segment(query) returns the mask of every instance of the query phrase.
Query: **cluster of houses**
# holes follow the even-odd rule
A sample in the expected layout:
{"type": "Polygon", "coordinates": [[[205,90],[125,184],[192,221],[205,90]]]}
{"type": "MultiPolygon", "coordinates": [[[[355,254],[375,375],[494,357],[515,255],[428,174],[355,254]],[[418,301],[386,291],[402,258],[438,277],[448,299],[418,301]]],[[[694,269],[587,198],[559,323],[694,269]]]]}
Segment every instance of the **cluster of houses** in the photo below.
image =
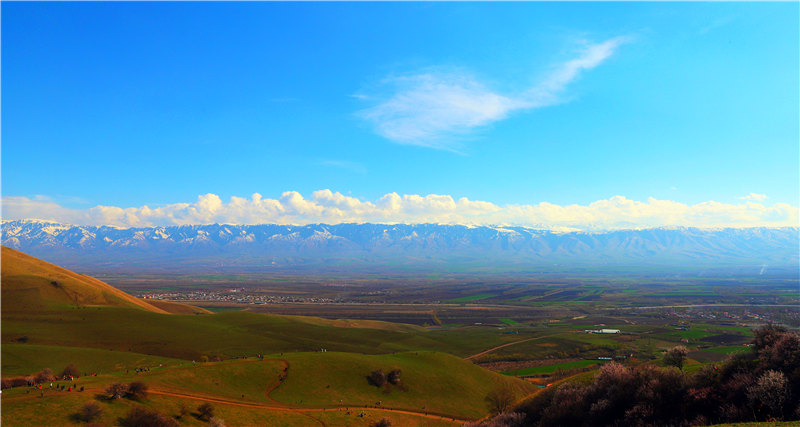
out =
{"type": "Polygon", "coordinates": [[[584,330],[584,333],[603,334],[620,334],[621,331],[618,329],[597,329],[595,330],[591,329],[588,329],[584,330]]]}

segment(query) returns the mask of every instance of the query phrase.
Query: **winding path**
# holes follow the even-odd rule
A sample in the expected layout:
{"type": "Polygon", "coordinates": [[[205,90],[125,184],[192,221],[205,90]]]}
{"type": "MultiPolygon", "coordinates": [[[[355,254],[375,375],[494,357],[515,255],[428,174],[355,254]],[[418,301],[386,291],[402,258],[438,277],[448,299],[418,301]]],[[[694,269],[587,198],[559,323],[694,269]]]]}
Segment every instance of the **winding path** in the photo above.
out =
{"type": "Polygon", "coordinates": [[[353,406],[345,407],[321,408],[310,408],[279,406],[249,402],[245,402],[197,395],[176,393],[154,390],[150,389],[148,393],[153,394],[204,401],[235,406],[265,409],[277,411],[294,412],[302,413],[309,412],[326,412],[345,411],[362,410],[379,411],[403,414],[416,416],[439,420],[460,422],[464,423],[471,420],[449,417],[422,412],[382,407],[353,406]]]}
{"type": "MultiPolygon", "coordinates": [[[[265,360],[280,361],[283,366],[282,376],[284,380],[278,378],[269,384],[265,390],[265,396],[272,403],[258,403],[205,395],[181,393],[150,388],[147,394],[166,396],[248,408],[297,413],[313,420],[320,425],[326,426],[325,422],[312,416],[313,413],[351,411],[355,412],[365,410],[408,415],[443,421],[457,422],[462,424],[473,420],[464,419],[427,412],[393,408],[365,406],[352,406],[323,408],[290,406],[286,403],[278,401],[269,395],[288,378],[290,363],[285,359],[275,359],[265,359],[265,360]]],[[[34,393],[10,397],[11,401],[31,400],[40,397],[34,393]]],[[[104,390],[100,388],[88,388],[84,391],[89,395],[102,394],[104,390]]],[[[246,360],[239,363],[251,363],[256,361],[246,360]]],[[[3,396],[4,403],[9,401],[9,397],[3,396]]],[[[51,390],[48,394],[53,393],[51,390]]]]}
{"type": "Polygon", "coordinates": [[[471,360],[492,352],[499,349],[510,346],[530,341],[542,339],[554,336],[560,334],[553,334],[549,335],[530,338],[508,343],[494,347],[473,355],[468,356],[463,358],[465,360],[471,360]]]}

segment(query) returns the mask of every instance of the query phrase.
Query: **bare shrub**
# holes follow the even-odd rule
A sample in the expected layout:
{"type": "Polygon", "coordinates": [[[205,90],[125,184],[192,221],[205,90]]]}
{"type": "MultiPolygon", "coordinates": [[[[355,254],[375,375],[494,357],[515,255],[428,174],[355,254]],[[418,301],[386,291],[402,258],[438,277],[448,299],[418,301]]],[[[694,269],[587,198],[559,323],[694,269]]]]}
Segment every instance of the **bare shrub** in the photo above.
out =
{"type": "Polygon", "coordinates": [[[107,397],[112,400],[121,398],[126,395],[128,389],[127,385],[119,383],[111,383],[106,389],[107,397]]]}
{"type": "Polygon", "coordinates": [[[145,408],[140,406],[136,406],[129,411],[125,417],[121,420],[121,424],[126,427],[177,427],[178,423],[170,417],[165,416],[154,410],[145,408]]]}
{"type": "Polygon", "coordinates": [[[102,414],[102,409],[99,404],[95,401],[89,401],[84,404],[78,412],[76,416],[77,419],[84,422],[91,422],[97,418],[102,414]]]}
{"type": "Polygon", "coordinates": [[[148,388],[146,384],[140,381],[136,381],[129,384],[126,391],[125,396],[130,399],[137,400],[142,400],[146,398],[147,394],[148,388]]]}
{"type": "Polygon", "coordinates": [[[754,335],[753,344],[756,350],[761,350],[765,348],[773,346],[779,338],[783,336],[788,331],[784,327],[772,324],[767,324],[753,331],[754,335]]]}
{"type": "Polygon", "coordinates": [[[76,377],[80,375],[80,372],[77,367],[73,364],[70,364],[66,366],[62,372],[61,376],[71,376],[76,377]]]}
{"type": "Polygon", "coordinates": [[[391,427],[392,424],[390,420],[386,418],[381,418],[383,419],[374,422],[370,424],[370,427],[391,427]]]}
{"type": "Polygon", "coordinates": [[[393,385],[397,385],[400,384],[401,380],[401,370],[399,369],[394,369],[388,373],[387,377],[386,377],[388,382],[393,385]]]}
{"type": "Polygon", "coordinates": [[[377,387],[382,387],[386,384],[387,380],[386,375],[383,371],[379,369],[370,373],[367,377],[369,383],[377,387]]]}
{"type": "Polygon", "coordinates": [[[49,368],[45,368],[39,372],[34,375],[33,379],[34,383],[39,384],[51,381],[54,379],[53,373],[49,368]]]}
{"type": "Polygon", "coordinates": [[[754,407],[762,406],[767,409],[768,415],[772,417],[783,418],[783,407],[788,398],[789,393],[788,386],[788,381],[785,375],[780,371],[769,370],[760,376],[754,385],[747,388],[747,395],[749,400],[754,407]]]}
{"type": "Polygon", "coordinates": [[[558,387],[555,391],[552,402],[544,411],[542,415],[542,420],[543,424],[548,425],[562,424],[563,425],[580,425],[587,417],[585,406],[587,391],[587,387],[575,384],[565,384],[558,387]]]}
{"type": "Polygon", "coordinates": [[[214,417],[214,407],[209,403],[204,403],[198,406],[197,410],[199,414],[199,418],[202,420],[207,421],[214,417]]]}

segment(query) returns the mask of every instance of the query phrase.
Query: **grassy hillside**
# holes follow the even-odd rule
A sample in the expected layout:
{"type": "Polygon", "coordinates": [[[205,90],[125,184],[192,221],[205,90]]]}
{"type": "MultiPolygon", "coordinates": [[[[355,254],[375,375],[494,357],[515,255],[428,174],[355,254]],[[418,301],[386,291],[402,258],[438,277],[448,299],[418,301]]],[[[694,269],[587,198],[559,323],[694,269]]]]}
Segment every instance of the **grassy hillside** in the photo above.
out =
{"type": "Polygon", "coordinates": [[[323,353],[304,353],[285,355],[289,367],[287,379],[271,393],[272,397],[281,402],[293,405],[332,406],[361,406],[374,405],[380,401],[382,407],[406,409],[465,418],[479,418],[489,412],[485,397],[493,390],[503,388],[511,389],[517,399],[535,390],[534,386],[521,380],[500,375],[448,354],[433,352],[410,352],[381,355],[365,355],[327,352],[323,353]],[[382,388],[370,384],[366,378],[369,373],[379,369],[386,373],[394,369],[401,369],[401,385],[382,388]]]}
{"type": "MultiPolygon", "coordinates": [[[[104,389],[113,382],[144,381],[151,389],[150,397],[138,404],[127,400],[102,401],[104,424],[116,424],[132,406],[140,404],[175,417],[182,402],[194,409],[202,402],[212,402],[229,425],[366,425],[385,417],[397,425],[451,425],[462,420],[479,418],[489,412],[485,398],[490,391],[506,387],[518,398],[530,393],[533,386],[520,380],[497,374],[458,358],[516,339],[489,327],[454,330],[436,330],[378,321],[329,320],[298,316],[283,316],[233,310],[214,314],[185,305],[139,300],[102,282],[54,266],[5,247],[2,251],[2,376],[30,375],[47,367],[57,374],[70,363],[83,372],[99,372],[98,376],[82,377],[75,382],[86,391],[33,390],[23,386],[2,391],[3,423],[10,425],[66,425],[79,423],[71,416],[88,400],[101,398],[104,389]],[[367,375],[376,369],[402,371],[401,385],[381,388],[368,384],[367,375]],[[258,353],[270,355],[263,361],[250,357],[258,353]],[[152,368],[138,374],[138,367],[152,368]]],[[[200,421],[191,415],[180,424],[201,425],[200,421]]]]}
{"type": "Polygon", "coordinates": [[[514,338],[502,335],[492,328],[457,331],[432,331],[410,326],[395,325],[391,328],[382,327],[383,322],[373,322],[382,328],[360,327],[341,327],[318,319],[244,312],[224,312],[211,315],[165,315],[138,309],[119,307],[62,307],[31,312],[7,309],[5,299],[2,314],[2,343],[22,343],[76,347],[86,347],[139,353],[199,361],[202,356],[223,358],[260,353],[314,351],[323,348],[334,351],[376,354],[412,350],[433,350],[449,352],[458,355],[467,355],[514,338]]]}
{"type": "Polygon", "coordinates": [[[156,313],[166,313],[168,312],[134,297],[92,277],[81,275],[43,261],[7,247],[3,246],[0,252],[2,295],[4,309],[21,310],[29,311],[63,305],[90,306],[94,305],[132,307],[156,313]]]}
{"type": "MultiPolygon", "coordinates": [[[[170,415],[178,414],[181,401],[193,411],[200,403],[211,402],[217,409],[217,414],[230,425],[275,424],[280,425],[314,425],[318,419],[328,425],[365,425],[385,417],[397,425],[449,425],[462,420],[479,418],[488,412],[485,396],[492,390],[507,388],[518,398],[529,394],[536,389],[528,383],[491,372],[447,354],[427,352],[409,352],[390,355],[370,356],[347,353],[320,352],[294,354],[260,360],[253,358],[207,363],[168,361],[143,373],[118,371],[61,383],[85,387],[85,391],[62,391],[45,387],[42,397],[37,389],[29,393],[26,386],[3,391],[3,422],[12,425],[54,425],[77,424],[71,417],[85,401],[97,400],[103,409],[103,419],[112,424],[134,405],[140,404],[170,415]],[[149,397],[138,403],[127,400],[107,401],[102,398],[104,389],[113,382],[128,383],[132,381],[143,381],[150,390],[149,397]],[[366,374],[377,369],[402,369],[401,385],[380,389],[366,382],[366,374]],[[363,411],[366,417],[357,417],[363,411]]],[[[190,414],[181,424],[200,425],[190,414]]]]}
{"type": "Polygon", "coordinates": [[[202,308],[174,302],[165,301],[148,299],[146,302],[151,305],[171,314],[212,314],[212,312],[206,309],[202,308]]]}
{"type": "Polygon", "coordinates": [[[188,362],[182,360],[121,351],[113,351],[90,348],[67,347],[47,345],[15,344],[2,344],[2,377],[31,374],[47,367],[57,373],[69,364],[73,364],[82,372],[96,372],[101,373],[122,372],[140,367],[148,367],[161,365],[174,366],[188,362]]]}
{"type": "MultiPolygon", "coordinates": [[[[422,416],[410,414],[394,413],[371,409],[350,412],[342,411],[313,411],[275,410],[263,408],[220,404],[214,404],[215,415],[229,426],[254,426],[259,425],[297,427],[304,427],[317,425],[366,427],[378,420],[385,418],[389,419],[393,426],[415,426],[426,427],[459,426],[463,423],[426,418],[422,416]],[[364,417],[357,416],[358,412],[364,412],[364,417]]],[[[94,395],[88,390],[82,393],[52,392],[43,398],[15,390],[8,393],[4,391],[2,420],[4,425],[14,426],[87,425],[72,417],[84,403],[94,400],[94,395]]],[[[209,424],[196,418],[196,407],[206,402],[200,399],[182,398],[152,394],[145,401],[137,402],[122,399],[114,402],[98,401],[103,412],[96,422],[108,426],[119,425],[118,421],[132,408],[139,405],[157,410],[163,414],[174,417],[179,414],[181,405],[187,406],[191,413],[180,419],[179,426],[205,426],[209,424]]]]}

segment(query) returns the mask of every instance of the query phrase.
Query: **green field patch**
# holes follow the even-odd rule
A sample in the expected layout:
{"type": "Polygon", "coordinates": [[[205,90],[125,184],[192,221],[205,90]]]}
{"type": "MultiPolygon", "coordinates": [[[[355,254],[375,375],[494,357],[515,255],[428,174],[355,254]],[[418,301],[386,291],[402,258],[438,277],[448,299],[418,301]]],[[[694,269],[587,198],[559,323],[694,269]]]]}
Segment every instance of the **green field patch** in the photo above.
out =
{"type": "Polygon", "coordinates": [[[688,295],[709,294],[716,294],[716,292],[712,290],[704,289],[675,289],[671,290],[661,293],[668,294],[688,295]]]}
{"type": "Polygon", "coordinates": [[[508,318],[500,318],[497,320],[499,320],[504,323],[511,326],[515,326],[520,325],[520,323],[512,319],[508,318]]]}
{"type": "Polygon", "coordinates": [[[687,291],[683,292],[679,291],[670,291],[672,292],[655,293],[648,295],[654,297],[719,297],[720,295],[715,292],[693,292],[687,291]]]}
{"type": "Polygon", "coordinates": [[[750,352],[751,348],[747,346],[740,345],[738,346],[725,346],[709,348],[703,349],[702,351],[717,353],[722,354],[730,354],[744,352],[750,352]]]}
{"type": "Polygon", "coordinates": [[[703,326],[705,330],[710,332],[715,330],[726,331],[735,331],[745,335],[752,335],[752,328],[746,327],[736,326],[718,325],[714,325],[708,324],[703,326]]]}
{"type": "Polygon", "coordinates": [[[452,303],[463,303],[481,300],[498,296],[498,294],[476,294],[478,295],[465,296],[451,299],[446,301],[452,303]]]}
{"type": "Polygon", "coordinates": [[[669,332],[663,335],[685,339],[694,340],[701,340],[706,337],[714,335],[714,333],[708,332],[702,329],[696,328],[691,329],[686,331],[677,331],[669,332]]]}
{"type": "Polygon", "coordinates": [[[558,370],[568,370],[586,367],[602,363],[602,361],[594,360],[578,360],[576,361],[566,362],[557,364],[526,368],[519,369],[501,372],[501,374],[513,376],[537,375],[540,374],[551,374],[558,370]]]}

